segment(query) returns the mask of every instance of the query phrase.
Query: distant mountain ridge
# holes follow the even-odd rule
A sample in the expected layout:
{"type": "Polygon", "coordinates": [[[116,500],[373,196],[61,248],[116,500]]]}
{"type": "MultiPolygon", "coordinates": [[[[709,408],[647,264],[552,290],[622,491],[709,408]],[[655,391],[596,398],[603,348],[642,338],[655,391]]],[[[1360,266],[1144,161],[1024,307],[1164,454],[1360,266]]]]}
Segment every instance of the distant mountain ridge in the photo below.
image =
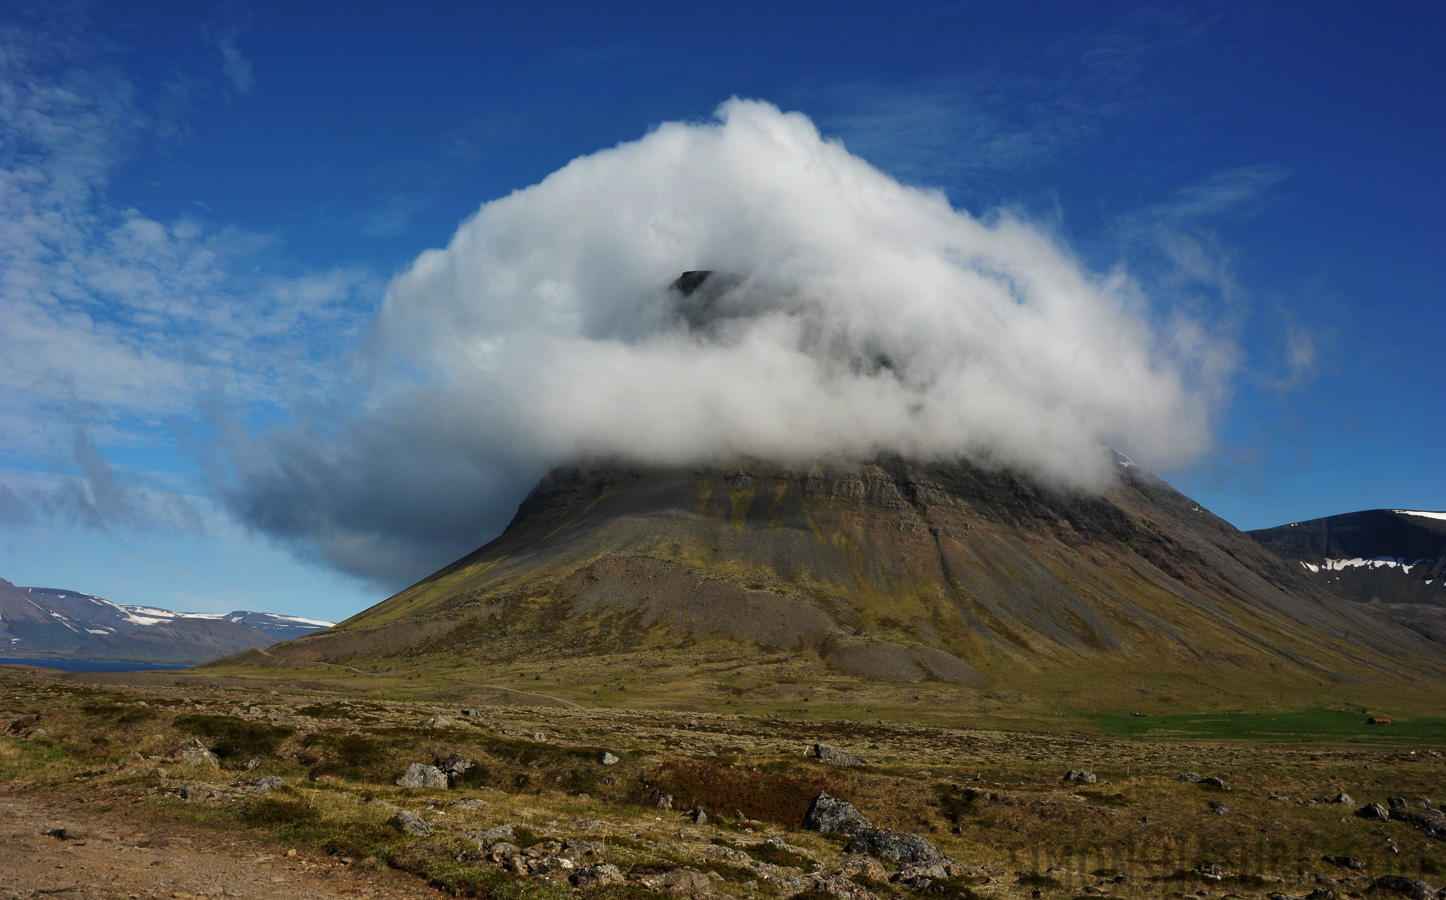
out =
{"type": "Polygon", "coordinates": [[[332,625],[327,622],[267,612],[237,611],[222,614],[173,611],[155,607],[117,604],[96,596],[70,590],[39,587],[20,587],[0,578],[0,654],[24,656],[52,656],[78,659],[190,665],[307,634],[332,625]]]}
{"type": "Polygon", "coordinates": [[[1283,559],[1299,566],[1308,579],[1344,598],[1376,607],[1398,622],[1434,640],[1446,643],[1446,512],[1390,509],[1376,509],[1336,515],[1248,532],[1251,537],[1283,559]]]}

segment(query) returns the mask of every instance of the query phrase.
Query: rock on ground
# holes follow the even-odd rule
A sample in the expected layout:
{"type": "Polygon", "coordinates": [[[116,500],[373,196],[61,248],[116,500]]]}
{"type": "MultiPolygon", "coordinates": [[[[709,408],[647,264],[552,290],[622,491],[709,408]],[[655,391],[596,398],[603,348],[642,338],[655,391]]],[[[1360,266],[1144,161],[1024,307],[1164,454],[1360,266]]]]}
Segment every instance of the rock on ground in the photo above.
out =
{"type": "Polygon", "coordinates": [[[859,767],[868,765],[864,759],[844,751],[839,748],[827,743],[815,743],[812,748],[812,755],[822,763],[833,766],[850,767],[859,767]]]}
{"type": "Polygon", "coordinates": [[[861,829],[872,827],[872,823],[847,801],[831,797],[822,791],[811,803],[802,823],[803,828],[814,831],[852,834],[861,829]]]}
{"type": "Polygon", "coordinates": [[[263,795],[285,787],[285,780],[279,776],[265,776],[256,778],[238,780],[232,783],[232,787],[240,788],[254,795],[263,795]]]}
{"type": "Polygon", "coordinates": [[[621,883],[625,880],[623,874],[617,866],[609,863],[599,863],[580,867],[569,879],[572,884],[581,889],[597,888],[608,885],[621,883]]]}
{"type": "Polygon", "coordinates": [[[1371,886],[1367,888],[1365,893],[1369,895],[1390,894],[1410,897],[1414,900],[1435,900],[1437,893],[1427,882],[1413,879],[1399,875],[1384,875],[1375,879],[1371,886]]]}
{"type": "Polygon", "coordinates": [[[423,836],[431,835],[434,831],[429,824],[416,813],[404,809],[395,814],[391,820],[399,829],[408,834],[423,836]]]}
{"type": "Polygon", "coordinates": [[[1385,807],[1378,803],[1369,803],[1357,810],[1355,815],[1368,820],[1377,821],[1387,821],[1391,818],[1391,814],[1385,807]]]}
{"type": "Polygon", "coordinates": [[[410,788],[439,788],[444,789],[449,786],[449,780],[447,774],[437,767],[418,763],[410,763],[405,772],[395,783],[399,786],[410,788]]]}
{"type": "Polygon", "coordinates": [[[944,863],[950,860],[934,845],[922,837],[889,829],[859,828],[851,833],[852,839],[845,849],[848,853],[868,853],[888,860],[906,863],[944,863]]]}
{"type": "Polygon", "coordinates": [[[1446,840],[1446,813],[1433,809],[1414,810],[1410,809],[1400,809],[1390,812],[1391,818],[1406,822],[1414,826],[1430,837],[1437,840],[1446,840]]]}
{"type": "Polygon", "coordinates": [[[176,754],[182,761],[211,768],[220,768],[220,759],[197,738],[191,738],[181,745],[176,754]]]}

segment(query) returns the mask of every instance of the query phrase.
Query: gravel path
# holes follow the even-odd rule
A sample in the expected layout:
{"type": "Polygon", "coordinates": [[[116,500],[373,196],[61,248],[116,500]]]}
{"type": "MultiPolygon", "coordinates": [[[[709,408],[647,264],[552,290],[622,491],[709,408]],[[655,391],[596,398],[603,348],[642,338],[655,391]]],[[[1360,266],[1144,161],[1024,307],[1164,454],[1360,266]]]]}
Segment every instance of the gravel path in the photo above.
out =
{"type": "Polygon", "coordinates": [[[146,822],[131,802],[68,801],[27,792],[0,792],[0,900],[51,898],[58,900],[151,900],[155,898],[244,898],[248,900],[336,900],[341,897],[374,900],[436,900],[442,895],[409,877],[389,870],[360,871],[327,856],[288,855],[287,851],[207,832],[184,831],[176,826],[146,822]]]}

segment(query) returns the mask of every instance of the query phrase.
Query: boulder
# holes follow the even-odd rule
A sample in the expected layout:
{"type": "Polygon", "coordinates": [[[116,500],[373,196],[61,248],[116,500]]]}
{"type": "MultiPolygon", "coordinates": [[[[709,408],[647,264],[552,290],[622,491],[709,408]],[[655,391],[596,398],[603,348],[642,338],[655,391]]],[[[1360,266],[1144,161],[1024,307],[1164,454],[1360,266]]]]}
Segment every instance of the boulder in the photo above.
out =
{"type": "Polygon", "coordinates": [[[802,822],[802,828],[815,831],[848,834],[854,834],[858,829],[872,828],[872,823],[847,801],[831,797],[822,791],[811,803],[802,822]]]}
{"type": "Polygon", "coordinates": [[[1413,879],[1399,875],[1384,875],[1375,879],[1365,892],[1369,895],[1382,894],[1389,894],[1409,897],[1413,900],[1435,900],[1437,893],[1427,882],[1413,879]]]}
{"type": "Polygon", "coordinates": [[[184,762],[211,768],[220,768],[220,759],[197,738],[191,738],[181,745],[175,755],[184,762]]]}
{"type": "Polygon", "coordinates": [[[888,860],[904,863],[942,864],[951,861],[935,845],[921,837],[889,829],[859,828],[851,833],[852,839],[844,850],[849,853],[867,853],[888,860]]]}
{"type": "Polygon", "coordinates": [[[454,753],[439,761],[436,766],[452,780],[461,775],[473,766],[474,762],[469,758],[454,753]]]}
{"type": "Polygon", "coordinates": [[[1391,814],[1385,807],[1378,803],[1369,803],[1357,810],[1355,814],[1357,816],[1372,821],[1387,821],[1391,818],[1391,814]]]}
{"type": "Polygon", "coordinates": [[[1433,809],[1408,809],[1393,810],[1390,814],[1392,819],[1400,820],[1412,825],[1430,837],[1437,840],[1446,840],[1446,813],[1433,809]]]}
{"type": "Polygon", "coordinates": [[[285,780],[279,776],[265,776],[261,777],[239,780],[232,783],[232,787],[240,788],[254,795],[264,795],[285,787],[285,780]]]}
{"type": "Polygon", "coordinates": [[[1214,814],[1221,815],[1225,815],[1229,813],[1229,809],[1225,804],[1212,800],[1209,803],[1209,807],[1214,814]]]}
{"type": "Polygon", "coordinates": [[[1069,782],[1087,784],[1097,784],[1097,776],[1091,771],[1079,769],[1070,769],[1064,776],[1063,780],[1069,782]]]}
{"type": "Polygon", "coordinates": [[[1346,792],[1341,792],[1335,797],[1333,802],[1340,804],[1353,805],[1354,801],[1346,792]]]}
{"type": "Polygon", "coordinates": [[[620,758],[608,751],[603,751],[599,757],[599,763],[604,766],[610,766],[615,765],[621,761],[620,758]]]}
{"type": "Polygon", "coordinates": [[[1204,862],[1191,871],[1196,876],[1206,880],[1220,882],[1234,874],[1218,864],[1211,862],[1204,862]]]}
{"type": "Polygon", "coordinates": [[[392,817],[391,821],[398,829],[407,834],[422,836],[427,836],[433,833],[431,826],[419,815],[411,811],[401,810],[392,817]]]}
{"type": "Polygon", "coordinates": [[[609,863],[599,863],[580,867],[570,876],[569,881],[575,886],[583,890],[621,883],[625,880],[623,874],[617,866],[609,863]]]}
{"type": "Polygon", "coordinates": [[[709,818],[706,812],[700,804],[684,814],[687,819],[696,825],[704,825],[709,822],[709,818]]]}
{"type": "Polygon", "coordinates": [[[919,888],[919,882],[923,882],[922,886],[927,887],[933,880],[947,878],[948,874],[943,865],[936,863],[910,863],[902,866],[889,880],[898,883],[905,883],[919,888]]]}
{"type": "Polygon", "coordinates": [[[868,765],[864,759],[848,753],[828,743],[815,743],[812,748],[812,755],[822,763],[833,766],[848,767],[860,767],[868,765]]]}
{"type": "Polygon", "coordinates": [[[410,788],[437,788],[446,789],[449,785],[449,780],[446,774],[440,768],[419,763],[410,763],[405,772],[395,783],[399,786],[410,788]]]}
{"type": "Polygon", "coordinates": [[[509,823],[491,828],[483,831],[470,834],[469,837],[485,849],[491,849],[496,845],[514,840],[514,825],[509,823]]]}

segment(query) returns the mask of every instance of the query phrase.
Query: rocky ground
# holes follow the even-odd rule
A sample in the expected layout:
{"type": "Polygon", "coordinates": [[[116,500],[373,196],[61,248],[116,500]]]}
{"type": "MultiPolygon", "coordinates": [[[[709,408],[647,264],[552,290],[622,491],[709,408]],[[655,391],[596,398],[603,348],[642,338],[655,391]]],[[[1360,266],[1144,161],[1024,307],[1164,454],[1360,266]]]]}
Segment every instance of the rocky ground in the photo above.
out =
{"type": "Polygon", "coordinates": [[[244,687],[86,685],[29,670],[0,671],[1,897],[433,897],[446,894],[516,900],[577,894],[605,898],[702,897],[903,900],[943,897],[1219,896],[1260,897],[1432,896],[1446,877],[1446,815],[1434,807],[1446,780],[1441,748],[1122,739],[1095,734],[1003,732],[940,726],[514,705],[444,705],[244,687]]]}

